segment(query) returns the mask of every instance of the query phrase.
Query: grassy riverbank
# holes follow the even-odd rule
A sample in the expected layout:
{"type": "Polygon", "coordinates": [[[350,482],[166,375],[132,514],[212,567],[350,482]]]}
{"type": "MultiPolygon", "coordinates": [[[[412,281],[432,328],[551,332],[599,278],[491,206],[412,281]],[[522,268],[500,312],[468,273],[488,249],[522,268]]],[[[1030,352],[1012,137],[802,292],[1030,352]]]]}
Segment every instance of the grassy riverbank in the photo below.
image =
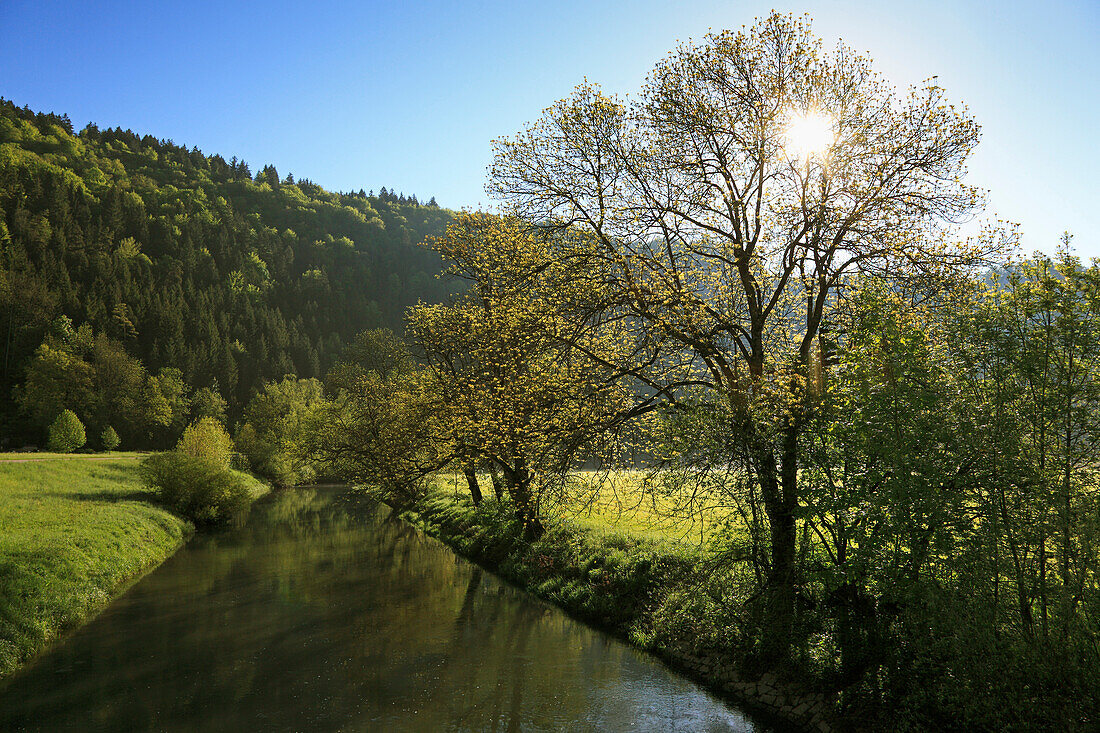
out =
{"type": "MultiPolygon", "coordinates": [[[[194,529],[188,521],[159,506],[140,480],[138,453],[116,453],[93,460],[37,454],[0,454],[0,678],[10,673],[58,637],[93,616],[131,581],[172,555],[194,529]],[[43,459],[24,462],[12,459],[43,459]]],[[[257,495],[267,489],[254,481],[257,495]]]]}
{"type": "Polygon", "coordinates": [[[507,505],[500,506],[490,499],[476,509],[445,476],[403,517],[452,546],[455,550],[589,623],[620,636],[666,659],[700,682],[734,697],[749,707],[810,730],[828,730],[829,707],[824,696],[766,675],[758,675],[745,661],[752,640],[747,637],[738,610],[723,600],[731,597],[731,586],[748,580],[712,566],[699,538],[707,529],[683,524],[661,524],[651,521],[644,510],[627,511],[617,502],[592,503],[578,514],[574,508],[548,520],[546,533],[536,542],[526,542],[507,505]]]}

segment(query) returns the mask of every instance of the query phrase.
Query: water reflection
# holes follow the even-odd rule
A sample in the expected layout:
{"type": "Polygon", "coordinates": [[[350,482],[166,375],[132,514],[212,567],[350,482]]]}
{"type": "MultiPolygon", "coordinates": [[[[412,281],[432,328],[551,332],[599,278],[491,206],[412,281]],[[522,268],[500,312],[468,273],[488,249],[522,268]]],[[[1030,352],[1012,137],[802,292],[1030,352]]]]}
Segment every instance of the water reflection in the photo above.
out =
{"type": "Polygon", "coordinates": [[[281,493],[256,508],[246,528],[196,539],[87,626],[0,689],[0,730],[291,730],[392,731],[647,730],[720,731],[755,729],[746,719],[650,659],[507,586],[390,514],[388,510],[334,488],[281,493]]]}

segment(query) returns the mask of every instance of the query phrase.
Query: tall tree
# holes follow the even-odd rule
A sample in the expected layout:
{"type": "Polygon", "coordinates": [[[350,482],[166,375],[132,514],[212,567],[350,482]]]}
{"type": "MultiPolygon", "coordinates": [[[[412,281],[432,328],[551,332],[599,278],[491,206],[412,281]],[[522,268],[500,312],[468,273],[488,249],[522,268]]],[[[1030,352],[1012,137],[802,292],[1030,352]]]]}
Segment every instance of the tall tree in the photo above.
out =
{"type": "Polygon", "coordinates": [[[445,235],[432,244],[450,264],[449,273],[470,282],[468,294],[448,305],[419,305],[409,312],[410,333],[439,385],[442,415],[458,461],[471,480],[471,491],[477,493],[472,475],[475,466],[486,463],[501,471],[518,516],[531,536],[540,533],[539,505],[547,490],[558,485],[583,451],[596,448],[596,441],[623,418],[629,398],[615,372],[604,365],[619,361],[613,354],[623,347],[611,325],[594,323],[576,306],[586,300],[584,278],[576,278],[571,258],[581,257],[591,242],[537,227],[510,216],[503,218],[483,213],[460,214],[445,235]]]}
{"type": "MultiPolygon", "coordinates": [[[[694,355],[695,367],[679,374],[677,383],[710,389],[725,403],[762,495],[770,529],[767,659],[776,664],[787,658],[795,620],[797,516],[801,501],[799,438],[814,407],[808,386],[814,350],[848,276],[868,272],[891,278],[920,279],[981,262],[998,241],[991,237],[967,245],[950,243],[950,228],[981,204],[977,190],[961,182],[967,157],[979,139],[979,126],[964,112],[947,103],[943,89],[928,81],[899,98],[865,58],[842,46],[827,54],[804,21],[773,13],[750,29],[709,35],[699,44],[684,44],[654,68],[636,101],[622,101],[586,83],[514,138],[497,141],[489,188],[520,216],[545,224],[583,228],[598,242],[607,307],[621,310],[673,348],[694,355]]],[[[654,378],[639,368],[633,375],[652,386],[654,378]]]]}

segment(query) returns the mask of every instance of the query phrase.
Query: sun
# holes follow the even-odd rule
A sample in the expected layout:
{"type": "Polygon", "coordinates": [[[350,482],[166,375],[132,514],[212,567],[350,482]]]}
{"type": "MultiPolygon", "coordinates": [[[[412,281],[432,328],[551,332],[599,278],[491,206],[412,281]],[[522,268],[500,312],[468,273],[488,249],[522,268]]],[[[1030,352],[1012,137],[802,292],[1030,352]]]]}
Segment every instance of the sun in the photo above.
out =
{"type": "Polygon", "coordinates": [[[833,143],[835,139],[835,120],[826,114],[814,111],[803,112],[792,116],[784,136],[784,147],[793,159],[809,159],[826,151],[833,143]]]}

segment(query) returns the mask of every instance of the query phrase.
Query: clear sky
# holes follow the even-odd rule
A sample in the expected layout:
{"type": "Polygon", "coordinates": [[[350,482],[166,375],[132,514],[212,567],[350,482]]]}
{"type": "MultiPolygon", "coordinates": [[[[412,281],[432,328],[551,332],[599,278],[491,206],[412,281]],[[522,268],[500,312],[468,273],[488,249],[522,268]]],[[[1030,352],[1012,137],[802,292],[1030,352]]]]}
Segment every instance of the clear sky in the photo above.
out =
{"type": "Polygon", "coordinates": [[[335,190],[391,188],[454,208],[491,204],[483,190],[492,138],[515,133],[586,77],[614,93],[634,93],[653,64],[681,40],[698,39],[708,31],[748,25],[771,10],[811,14],[815,33],[830,47],[839,39],[875,58],[875,66],[901,88],[935,74],[952,99],[966,104],[983,127],[983,140],[970,165],[970,182],[990,190],[988,213],[1022,223],[1026,249],[1052,250],[1062,230],[1071,230],[1078,254],[1100,258],[1100,4],[1099,0],[877,2],[853,0],[806,0],[802,3],[692,1],[384,2],[57,2],[53,0],[0,0],[0,95],[40,111],[67,112],[75,125],[118,126],[249,162],[254,172],[267,163],[335,190]]]}

